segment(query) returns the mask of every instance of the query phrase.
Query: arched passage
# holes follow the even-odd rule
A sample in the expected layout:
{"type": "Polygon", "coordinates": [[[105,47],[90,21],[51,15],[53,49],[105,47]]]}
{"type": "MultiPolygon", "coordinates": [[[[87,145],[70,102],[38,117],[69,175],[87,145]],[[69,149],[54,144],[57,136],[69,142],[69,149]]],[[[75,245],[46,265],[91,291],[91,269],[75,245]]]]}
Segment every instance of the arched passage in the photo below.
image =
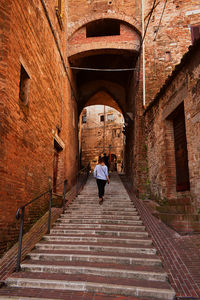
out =
{"type": "Polygon", "coordinates": [[[122,113],[122,111],[117,103],[113,99],[110,94],[103,90],[96,92],[88,101],[87,101],[85,105],[86,107],[94,105],[104,105],[109,106],[113,108],[121,113],[122,113]]]}
{"type": "MultiPolygon", "coordinates": [[[[134,121],[134,113],[136,88],[139,47],[140,45],[140,33],[133,25],[121,19],[103,18],[99,16],[99,19],[89,21],[76,28],[71,35],[69,40],[68,57],[74,79],[76,83],[78,99],[78,114],[80,115],[84,107],[96,104],[109,105],[122,112],[125,120],[125,127],[123,131],[125,133],[127,142],[126,153],[127,160],[130,170],[133,165],[134,121]]],[[[126,162],[123,164],[126,166],[126,162]]]]}

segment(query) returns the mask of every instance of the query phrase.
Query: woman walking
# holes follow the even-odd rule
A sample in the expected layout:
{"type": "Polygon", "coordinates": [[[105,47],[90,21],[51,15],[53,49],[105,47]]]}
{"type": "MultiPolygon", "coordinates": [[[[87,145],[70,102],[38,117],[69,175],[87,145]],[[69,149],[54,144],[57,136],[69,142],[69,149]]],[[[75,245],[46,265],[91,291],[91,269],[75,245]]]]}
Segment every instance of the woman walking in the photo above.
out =
{"type": "Polygon", "coordinates": [[[104,158],[99,158],[98,165],[97,164],[94,170],[94,173],[93,173],[97,183],[98,189],[99,200],[99,204],[101,204],[103,203],[103,199],[106,182],[109,184],[108,169],[106,165],[105,164],[104,158]]]}

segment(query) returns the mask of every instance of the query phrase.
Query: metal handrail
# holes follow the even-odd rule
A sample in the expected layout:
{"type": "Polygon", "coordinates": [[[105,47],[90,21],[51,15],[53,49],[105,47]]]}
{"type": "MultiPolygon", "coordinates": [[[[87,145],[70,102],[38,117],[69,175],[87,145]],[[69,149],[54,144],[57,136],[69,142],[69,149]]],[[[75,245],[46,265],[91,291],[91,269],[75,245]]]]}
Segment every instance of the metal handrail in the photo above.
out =
{"type": "MultiPolygon", "coordinates": [[[[51,221],[51,212],[52,204],[53,192],[50,177],[49,179],[49,187],[48,191],[45,192],[36,197],[24,205],[18,208],[16,214],[16,219],[19,220],[20,218],[20,229],[19,233],[18,250],[17,261],[16,268],[16,272],[19,272],[21,268],[20,266],[21,262],[22,241],[23,233],[24,218],[25,212],[25,208],[43,196],[49,193],[49,209],[48,224],[48,228],[47,233],[50,233],[51,221]]],[[[86,181],[89,175],[90,168],[89,167],[89,163],[88,166],[79,170],[79,171],[76,176],[76,195],[77,197],[80,186],[79,188],[79,176],[82,172],[86,170],[86,181]]],[[[62,205],[63,207],[63,213],[64,213],[66,201],[67,185],[67,180],[64,181],[63,201],[62,205]]],[[[57,187],[62,184],[63,184],[63,182],[55,186],[57,186],[57,187]]],[[[84,179],[83,182],[81,183],[84,183],[84,179]]]]}

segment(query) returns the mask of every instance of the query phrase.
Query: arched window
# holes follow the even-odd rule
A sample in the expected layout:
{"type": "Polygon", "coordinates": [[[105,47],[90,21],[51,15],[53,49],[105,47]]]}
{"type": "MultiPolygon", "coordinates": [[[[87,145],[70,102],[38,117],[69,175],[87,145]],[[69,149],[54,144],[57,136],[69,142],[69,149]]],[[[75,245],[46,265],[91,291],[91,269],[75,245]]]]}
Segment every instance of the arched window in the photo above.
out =
{"type": "Polygon", "coordinates": [[[94,37],[107,36],[120,35],[120,23],[118,20],[108,19],[102,19],[90,23],[86,25],[86,37],[94,37]]]}

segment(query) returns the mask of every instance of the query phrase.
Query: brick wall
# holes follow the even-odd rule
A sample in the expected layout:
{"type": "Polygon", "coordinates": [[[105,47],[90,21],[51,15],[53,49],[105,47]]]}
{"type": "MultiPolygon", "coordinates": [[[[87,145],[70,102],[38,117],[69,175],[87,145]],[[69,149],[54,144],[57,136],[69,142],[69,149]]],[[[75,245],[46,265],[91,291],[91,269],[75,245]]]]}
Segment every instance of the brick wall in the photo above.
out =
{"type": "Polygon", "coordinates": [[[69,20],[68,27],[68,37],[70,37],[77,29],[81,27],[85,24],[94,20],[105,18],[107,17],[126,21],[133,25],[140,30],[141,26],[140,14],[141,12],[141,2],[137,0],[132,1],[110,0],[112,1],[92,0],[84,0],[86,1],[79,0],[75,2],[71,0],[68,3],[68,16],[69,20]]]}
{"type": "Polygon", "coordinates": [[[193,206],[196,213],[200,205],[200,197],[199,199],[200,187],[199,183],[200,181],[200,155],[199,151],[200,143],[200,112],[199,105],[200,69],[199,46],[196,46],[195,50],[190,50],[187,56],[182,61],[180,70],[173,73],[173,77],[164,88],[162,92],[151,107],[146,112],[145,116],[147,143],[147,149],[149,176],[149,187],[154,198],[162,199],[166,197],[168,200],[186,198],[190,197],[190,202],[193,206]],[[184,107],[188,158],[189,170],[190,190],[183,192],[176,191],[176,172],[175,161],[174,138],[173,126],[172,122],[168,117],[183,101],[184,107]]]}
{"type": "MultiPolygon", "coordinates": [[[[191,25],[199,25],[199,1],[194,0],[188,1],[175,1],[171,0],[167,2],[159,29],[156,36],[156,30],[158,29],[160,18],[162,14],[164,6],[164,0],[159,1],[153,13],[147,32],[145,40],[146,75],[146,104],[152,101],[156,94],[164,83],[167,76],[171,74],[174,65],[178,64],[192,42],[190,28],[191,25]],[[165,52],[170,52],[170,60],[168,60],[168,54],[165,52]]],[[[147,23],[148,17],[147,17],[153,4],[153,0],[145,1],[145,16],[146,18],[145,23],[147,23]]]]}
{"type": "MultiPolygon", "coordinates": [[[[73,113],[76,109],[75,99],[72,99],[69,85],[58,48],[59,47],[65,61],[66,59],[66,30],[61,31],[55,12],[55,1],[48,1],[47,9],[53,30],[56,35],[58,44],[57,46],[41,1],[26,1],[21,2],[15,1],[10,6],[10,1],[4,1],[0,4],[1,24],[0,30],[3,41],[3,48],[1,52],[1,62],[0,75],[3,85],[3,102],[1,106],[3,113],[1,120],[1,147],[0,152],[2,164],[0,184],[1,188],[0,209],[0,232],[1,240],[0,253],[8,247],[16,237],[16,227],[15,216],[17,208],[48,189],[48,177],[53,175],[54,137],[57,132],[57,127],[61,128],[60,136],[65,146],[62,151],[60,163],[61,167],[59,171],[60,182],[67,178],[70,184],[76,170],[78,160],[77,153],[77,120],[72,121],[73,113]],[[28,105],[23,104],[19,97],[19,89],[21,65],[27,71],[30,80],[28,105]]],[[[27,212],[27,224],[39,217],[31,207],[27,212]]],[[[46,205],[39,201],[36,207],[39,212],[46,205]]],[[[66,15],[62,20],[66,26],[66,15]]]]}

